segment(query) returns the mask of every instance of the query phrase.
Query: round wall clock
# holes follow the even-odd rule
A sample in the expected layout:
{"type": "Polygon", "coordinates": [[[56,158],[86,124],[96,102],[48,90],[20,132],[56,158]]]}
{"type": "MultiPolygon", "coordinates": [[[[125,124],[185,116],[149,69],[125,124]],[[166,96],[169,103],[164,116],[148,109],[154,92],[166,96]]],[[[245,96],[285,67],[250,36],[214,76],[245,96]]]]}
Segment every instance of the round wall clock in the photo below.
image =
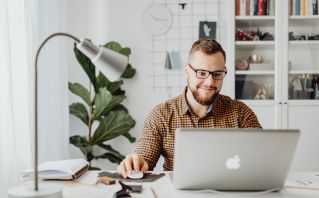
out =
{"type": "Polygon", "coordinates": [[[142,23],[146,31],[152,35],[159,35],[167,32],[170,28],[172,24],[172,15],[170,11],[166,6],[159,4],[150,4],[145,10],[142,16],[142,23]]]}

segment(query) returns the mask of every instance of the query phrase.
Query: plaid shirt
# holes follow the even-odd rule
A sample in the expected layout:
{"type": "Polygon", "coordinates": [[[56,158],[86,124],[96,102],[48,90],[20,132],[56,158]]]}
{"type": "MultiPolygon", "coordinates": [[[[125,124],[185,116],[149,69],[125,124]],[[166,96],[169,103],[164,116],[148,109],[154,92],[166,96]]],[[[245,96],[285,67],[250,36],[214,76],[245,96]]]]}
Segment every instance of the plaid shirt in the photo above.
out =
{"type": "Polygon", "coordinates": [[[153,170],[161,154],[162,154],[165,159],[164,166],[164,171],[173,171],[174,145],[175,132],[176,128],[254,128],[261,128],[261,127],[255,114],[250,108],[240,101],[234,100],[227,96],[221,95],[218,96],[217,100],[209,110],[205,116],[199,117],[191,112],[191,111],[186,100],[186,88],[184,93],[161,104],[156,106],[146,118],[143,131],[138,141],[138,145],[136,152],[138,153],[145,159],[149,166],[149,170],[153,170]]]}

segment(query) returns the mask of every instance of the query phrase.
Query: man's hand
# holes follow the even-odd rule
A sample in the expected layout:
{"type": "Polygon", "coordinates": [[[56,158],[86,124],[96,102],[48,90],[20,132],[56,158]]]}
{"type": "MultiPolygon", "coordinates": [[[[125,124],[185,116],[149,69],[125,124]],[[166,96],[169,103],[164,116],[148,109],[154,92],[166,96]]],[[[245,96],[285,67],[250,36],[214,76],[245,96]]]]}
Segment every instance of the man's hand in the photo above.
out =
{"type": "Polygon", "coordinates": [[[120,164],[117,168],[118,173],[122,175],[123,178],[127,178],[127,174],[130,173],[131,173],[134,171],[139,172],[137,171],[142,171],[144,174],[148,169],[149,167],[147,163],[139,154],[135,153],[131,154],[126,156],[126,157],[120,164]]]}

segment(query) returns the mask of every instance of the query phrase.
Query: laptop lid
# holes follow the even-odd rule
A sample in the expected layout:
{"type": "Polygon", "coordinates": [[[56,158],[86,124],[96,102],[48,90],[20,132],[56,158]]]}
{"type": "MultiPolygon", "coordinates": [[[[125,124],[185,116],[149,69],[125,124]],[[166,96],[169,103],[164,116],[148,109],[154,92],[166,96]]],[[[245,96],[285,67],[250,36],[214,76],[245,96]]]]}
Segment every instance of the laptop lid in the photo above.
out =
{"type": "Polygon", "coordinates": [[[275,130],[253,129],[189,128],[177,128],[175,136],[174,171],[173,174],[173,186],[177,189],[203,189],[226,190],[263,190],[277,188],[282,188],[285,182],[299,137],[299,130],[275,130]]]}

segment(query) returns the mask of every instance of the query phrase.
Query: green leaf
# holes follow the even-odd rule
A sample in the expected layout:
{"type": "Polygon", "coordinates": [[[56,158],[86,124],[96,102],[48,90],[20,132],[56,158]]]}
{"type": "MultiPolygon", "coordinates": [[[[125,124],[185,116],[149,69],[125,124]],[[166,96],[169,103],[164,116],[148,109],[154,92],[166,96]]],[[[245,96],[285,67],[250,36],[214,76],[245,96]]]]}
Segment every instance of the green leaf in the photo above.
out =
{"type": "Polygon", "coordinates": [[[110,82],[107,87],[107,88],[112,94],[121,88],[121,85],[123,85],[123,80],[118,81],[110,82]]]}
{"type": "Polygon", "coordinates": [[[88,57],[87,57],[74,46],[74,51],[77,59],[80,64],[89,78],[95,89],[96,91],[96,82],[95,71],[95,67],[94,65],[88,57]]]}
{"type": "Polygon", "coordinates": [[[120,153],[116,150],[110,145],[103,144],[99,144],[98,146],[106,150],[111,153],[113,153],[113,154],[118,156],[119,158],[123,159],[126,157],[120,153]]]}
{"type": "Polygon", "coordinates": [[[94,99],[95,107],[94,111],[93,112],[93,120],[94,120],[100,117],[107,107],[110,102],[111,102],[113,98],[110,92],[105,89],[107,88],[104,87],[99,89],[99,93],[97,93],[94,99]]]}
{"type": "Polygon", "coordinates": [[[90,106],[91,104],[90,98],[90,94],[88,90],[85,87],[78,83],[70,83],[69,81],[68,86],[69,90],[76,95],[80,97],[90,106]]]}
{"type": "Polygon", "coordinates": [[[69,106],[69,110],[70,114],[72,114],[80,119],[87,125],[88,125],[89,119],[88,113],[86,107],[81,103],[74,103],[69,106]]]}
{"type": "Polygon", "coordinates": [[[127,97],[124,95],[120,95],[118,96],[113,96],[111,101],[109,103],[104,109],[102,113],[101,112],[100,116],[94,118],[97,118],[93,120],[100,120],[101,116],[106,115],[118,105],[127,97]]]}
{"type": "Polygon", "coordinates": [[[131,78],[135,75],[136,71],[130,64],[128,64],[124,72],[121,76],[123,78],[131,78]]]}
{"type": "Polygon", "coordinates": [[[94,144],[101,144],[106,141],[127,133],[130,129],[134,127],[135,123],[135,120],[125,111],[121,110],[119,111],[111,111],[108,115],[101,119],[99,127],[96,129],[92,137],[91,142],[94,144]]]}
{"type": "Polygon", "coordinates": [[[104,47],[110,49],[117,52],[120,52],[122,48],[120,44],[118,42],[112,41],[107,43],[102,47],[104,47]]]}
{"type": "Polygon", "coordinates": [[[100,158],[107,159],[113,163],[121,164],[119,163],[125,158],[121,158],[116,155],[115,155],[112,153],[104,153],[104,154],[97,157],[98,158],[100,158]]]}
{"type": "MultiPolygon", "coordinates": [[[[121,104],[117,104],[116,106],[111,109],[112,111],[123,110],[127,112],[128,112],[128,110],[125,106],[121,104]]],[[[107,111],[106,113],[108,113],[107,111]]]]}
{"type": "Polygon", "coordinates": [[[134,143],[136,140],[136,138],[132,136],[131,135],[130,133],[126,133],[122,135],[128,139],[130,143],[134,143]]]}
{"type": "Polygon", "coordinates": [[[76,136],[71,136],[69,139],[70,143],[79,148],[84,155],[84,156],[88,156],[89,153],[92,153],[92,147],[87,140],[88,139],[84,136],[74,135],[76,136]]]}
{"type": "Polygon", "coordinates": [[[119,163],[126,157],[120,153],[109,145],[104,144],[100,144],[97,146],[99,146],[107,151],[109,152],[107,152],[102,155],[95,157],[98,158],[102,158],[107,159],[114,163],[119,163]]]}
{"type": "Polygon", "coordinates": [[[97,78],[97,87],[102,88],[102,87],[106,87],[108,91],[110,91],[112,95],[120,95],[121,92],[123,94],[121,94],[122,96],[125,92],[122,90],[121,89],[121,85],[123,85],[123,80],[116,81],[112,82],[107,79],[102,73],[99,73],[98,77],[97,78]],[[116,93],[118,94],[115,94],[116,93]]]}
{"type": "Polygon", "coordinates": [[[121,54],[128,56],[131,54],[131,49],[127,47],[123,48],[118,52],[121,54]]]}
{"type": "Polygon", "coordinates": [[[103,87],[107,87],[110,83],[110,82],[100,71],[96,79],[97,88],[98,87],[99,89],[103,87]]]}

